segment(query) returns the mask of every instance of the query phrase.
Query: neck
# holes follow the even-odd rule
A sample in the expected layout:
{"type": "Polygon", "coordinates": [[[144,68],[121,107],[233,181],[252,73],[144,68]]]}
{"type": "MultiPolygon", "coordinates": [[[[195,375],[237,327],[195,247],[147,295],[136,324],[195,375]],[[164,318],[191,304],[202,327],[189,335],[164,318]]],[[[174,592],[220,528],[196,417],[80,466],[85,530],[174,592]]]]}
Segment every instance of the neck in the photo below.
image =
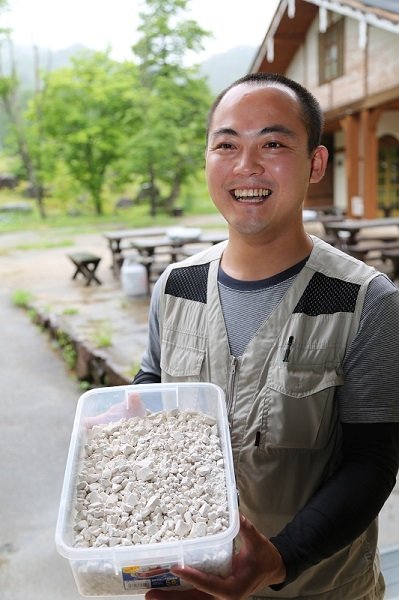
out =
{"type": "Polygon", "coordinates": [[[295,234],[291,231],[289,235],[268,240],[257,239],[252,236],[243,236],[234,231],[230,231],[229,240],[223,254],[221,264],[224,271],[230,276],[239,280],[254,281],[271,277],[293,266],[308,256],[311,252],[313,245],[311,239],[303,229],[295,234]]]}

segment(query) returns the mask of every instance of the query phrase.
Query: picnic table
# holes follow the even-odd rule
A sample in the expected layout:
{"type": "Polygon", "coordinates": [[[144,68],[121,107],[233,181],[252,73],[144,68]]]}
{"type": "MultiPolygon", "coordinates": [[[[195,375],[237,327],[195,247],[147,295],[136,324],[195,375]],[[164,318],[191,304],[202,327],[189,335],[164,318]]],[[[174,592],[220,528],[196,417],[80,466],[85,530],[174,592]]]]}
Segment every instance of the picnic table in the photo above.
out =
{"type": "Polygon", "coordinates": [[[131,238],[138,237],[164,235],[167,228],[153,227],[151,228],[142,228],[126,229],[104,232],[103,234],[107,241],[111,255],[111,267],[113,270],[114,275],[118,275],[120,270],[121,264],[123,261],[123,245],[126,246],[131,238]]]}
{"type": "Polygon", "coordinates": [[[366,261],[367,257],[370,252],[377,252],[381,254],[382,258],[385,252],[391,251],[395,251],[399,252],[399,236],[398,239],[390,241],[378,240],[361,240],[353,245],[347,245],[345,249],[348,253],[362,261],[366,261]]]}
{"type": "Polygon", "coordinates": [[[169,264],[177,261],[181,256],[190,255],[197,251],[226,240],[228,236],[227,232],[215,231],[216,232],[209,231],[200,233],[197,239],[186,240],[180,239],[172,239],[167,235],[163,235],[143,237],[135,237],[130,240],[130,246],[139,253],[141,262],[145,265],[147,270],[148,280],[151,281],[151,275],[152,271],[157,269],[158,263],[164,268],[169,264]],[[159,261],[156,260],[159,256],[159,261]]]}
{"type": "Polygon", "coordinates": [[[324,225],[326,223],[339,222],[344,220],[344,216],[339,214],[328,214],[320,213],[314,210],[304,209],[303,212],[303,219],[304,223],[309,222],[319,222],[324,225]]]}
{"type": "Polygon", "coordinates": [[[347,245],[354,245],[357,241],[359,232],[364,229],[376,229],[376,235],[375,239],[383,240],[392,239],[391,235],[384,236],[384,229],[394,226],[399,226],[399,217],[391,217],[389,218],[365,219],[345,219],[337,221],[324,222],[324,226],[327,233],[335,236],[337,242],[342,241],[342,233],[340,236],[340,232],[344,232],[347,236],[345,240],[347,245]]]}
{"type": "Polygon", "coordinates": [[[198,238],[186,240],[182,239],[173,239],[167,235],[163,235],[144,237],[136,237],[130,240],[130,246],[136,249],[142,255],[153,256],[156,250],[158,249],[166,253],[170,254],[171,262],[175,261],[177,257],[179,249],[189,245],[200,246],[206,247],[208,245],[213,245],[226,240],[228,236],[227,232],[203,232],[198,238]]]}
{"type": "Polygon", "coordinates": [[[385,262],[389,259],[392,263],[393,267],[393,279],[399,278],[399,218],[395,217],[389,218],[367,219],[350,219],[342,221],[338,223],[329,223],[325,225],[326,230],[329,234],[334,236],[335,241],[334,245],[338,246],[344,251],[358,259],[367,262],[373,259],[377,259],[385,262]]]}
{"type": "Polygon", "coordinates": [[[381,256],[383,261],[391,260],[393,267],[393,272],[392,279],[394,280],[399,279],[399,246],[396,248],[387,248],[382,251],[381,256]]]}
{"type": "Polygon", "coordinates": [[[313,211],[319,215],[328,216],[336,216],[344,218],[345,216],[345,209],[331,204],[323,205],[318,206],[316,205],[304,206],[304,211],[313,211]]]}

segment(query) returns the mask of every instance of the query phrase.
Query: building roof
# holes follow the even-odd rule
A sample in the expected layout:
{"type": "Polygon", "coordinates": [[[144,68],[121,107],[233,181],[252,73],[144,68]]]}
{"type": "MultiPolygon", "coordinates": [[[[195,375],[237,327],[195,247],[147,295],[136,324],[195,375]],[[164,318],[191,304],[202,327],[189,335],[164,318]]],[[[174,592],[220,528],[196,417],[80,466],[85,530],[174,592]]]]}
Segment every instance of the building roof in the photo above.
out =
{"type": "Polygon", "coordinates": [[[399,13],[399,5],[397,0],[363,0],[363,4],[367,6],[367,7],[371,7],[380,9],[395,13],[399,13]]]}
{"type": "MultiPolygon", "coordinates": [[[[346,6],[360,12],[365,16],[371,16],[375,15],[376,17],[397,23],[399,22],[399,4],[397,0],[332,0],[329,4],[346,6]]],[[[307,1],[314,2],[320,5],[321,4],[320,0],[305,0],[307,1]]],[[[331,10],[334,10],[333,6],[331,10]]]]}
{"type": "Polygon", "coordinates": [[[299,47],[302,43],[307,31],[320,9],[327,10],[358,20],[362,25],[369,25],[399,34],[399,0],[295,0],[280,0],[268,30],[250,68],[250,72],[265,71],[285,72],[299,47]]]}

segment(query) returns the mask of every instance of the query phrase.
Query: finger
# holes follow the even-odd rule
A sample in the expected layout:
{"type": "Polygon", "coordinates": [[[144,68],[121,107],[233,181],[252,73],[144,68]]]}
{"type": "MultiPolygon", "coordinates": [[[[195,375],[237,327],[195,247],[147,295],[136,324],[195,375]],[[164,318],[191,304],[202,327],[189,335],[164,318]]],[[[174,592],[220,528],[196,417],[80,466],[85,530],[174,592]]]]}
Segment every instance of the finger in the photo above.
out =
{"type": "Polygon", "coordinates": [[[146,416],[146,408],[139,395],[137,392],[129,392],[127,395],[127,410],[130,416],[146,416]]]}
{"type": "Polygon", "coordinates": [[[248,518],[241,514],[240,515],[240,531],[239,531],[242,542],[242,546],[244,547],[246,551],[252,551],[256,549],[260,541],[264,540],[264,536],[258,531],[254,525],[248,518]]]}
{"type": "Polygon", "coordinates": [[[251,537],[253,533],[255,530],[255,528],[252,522],[245,516],[241,513],[240,514],[240,533],[244,538],[247,537],[251,537]]]}
{"type": "Polygon", "coordinates": [[[151,590],[145,594],[145,600],[174,600],[173,593],[168,591],[167,592],[160,590],[151,590]]]}
{"type": "Polygon", "coordinates": [[[212,597],[199,591],[193,590],[181,591],[167,590],[169,591],[157,590],[153,589],[145,594],[145,600],[211,600],[212,597]]]}
{"type": "Polygon", "coordinates": [[[174,600],[173,597],[172,592],[165,592],[161,590],[151,590],[145,594],[145,600],[174,600]]]}
{"type": "Polygon", "coordinates": [[[229,582],[230,578],[225,578],[217,575],[206,573],[190,567],[174,567],[171,571],[185,582],[191,585],[198,590],[204,593],[200,598],[231,598],[232,596],[228,593],[229,587],[229,582]]]}
{"type": "MultiPolygon", "coordinates": [[[[286,570],[281,555],[273,544],[260,532],[256,528],[252,522],[241,514],[240,519],[240,535],[242,542],[240,553],[233,556],[233,565],[235,562],[239,565],[244,564],[244,566],[253,570],[255,564],[255,571],[259,573],[268,574],[271,583],[281,583],[286,578],[286,570]]],[[[269,584],[264,577],[267,586],[269,584]]]]}
{"type": "Polygon", "coordinates": [[[89,416],[85,418],[85,426],[89,429],[95,426],[104,424],[108,423],[110,419],[108,413],[102,413],[102,414],[95,416],[89,416]]]}
{"type": "Polygon", "coordinates": [[[85,423],[87,428],[91,428],[97,425],[104,425],[112,421],[118,420],[123,414],[126,410],[123,403],[120,403],[113,405],[106,411],[95,416],[89,416],[85,418],[85,423]]]}

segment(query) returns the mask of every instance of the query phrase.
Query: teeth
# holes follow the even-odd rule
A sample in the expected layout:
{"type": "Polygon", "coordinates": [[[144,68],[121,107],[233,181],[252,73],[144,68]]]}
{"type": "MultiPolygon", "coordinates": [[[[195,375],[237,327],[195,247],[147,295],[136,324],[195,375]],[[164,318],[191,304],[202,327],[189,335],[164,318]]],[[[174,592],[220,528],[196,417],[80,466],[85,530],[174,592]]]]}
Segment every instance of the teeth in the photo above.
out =
{"type": "Polygon", "coordinates": [[[262,189],[238,189],[234,190],[234,196],[237,198],[245,198],[262,197],[266,197],[270,195],[271,194],[271,190],[270,189],[266,189],[260,188],[262,189]]]}

